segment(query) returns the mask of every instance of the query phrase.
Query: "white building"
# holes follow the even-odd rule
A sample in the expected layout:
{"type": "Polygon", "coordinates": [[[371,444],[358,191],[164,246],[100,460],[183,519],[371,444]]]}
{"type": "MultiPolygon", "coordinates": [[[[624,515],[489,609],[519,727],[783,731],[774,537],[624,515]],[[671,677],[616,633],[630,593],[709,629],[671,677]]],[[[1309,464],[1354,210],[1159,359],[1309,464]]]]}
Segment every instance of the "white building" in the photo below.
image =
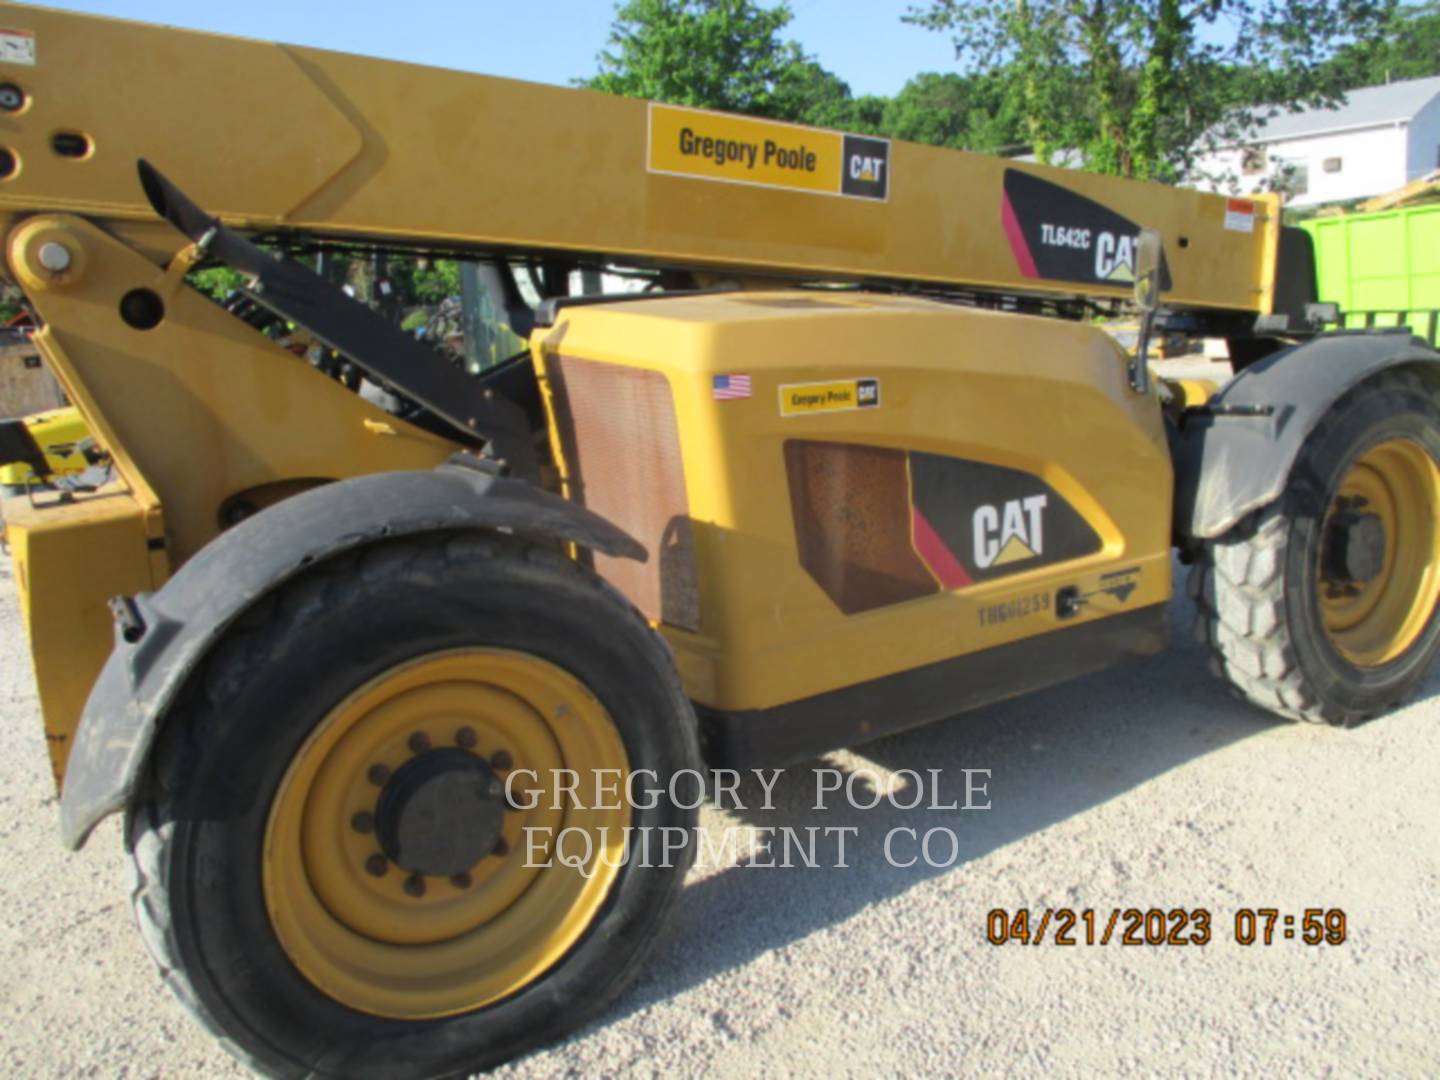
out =
{"type": "Polygon", "coordinates": [[[1290,205],[1301,206],[1365,198],[1389,192],[1440,167],[1440,76],[1352,90],[1337,108],[1277,114],[1240,144],[1227,145],[1200,157],[1192,170],[1190,184],[1205,190],[1237,194],[1278,189],[1288,191],[1290,205]]]}

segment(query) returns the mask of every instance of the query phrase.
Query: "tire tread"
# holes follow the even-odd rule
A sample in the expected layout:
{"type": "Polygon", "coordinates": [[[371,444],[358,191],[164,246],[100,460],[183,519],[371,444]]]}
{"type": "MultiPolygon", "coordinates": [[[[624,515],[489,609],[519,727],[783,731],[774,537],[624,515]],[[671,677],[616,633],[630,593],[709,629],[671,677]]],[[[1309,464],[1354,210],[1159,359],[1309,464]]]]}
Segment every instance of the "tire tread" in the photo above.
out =
{"type": "Polygon", "coordinates": [[[1293,643],[1286,592],[1286,557],[1294,513],[1324,496],[1325,486],[1312,460],[1315,448],[1322,445],[1351,408],[1377,395],[1434,401],[1423,380],[1415,372],[1399,368],[1386,370],[1357,386],[1334,405],[1310,434],[1293,467],[1281,499],[1248,515],[1227,533],[1203,544],[1190,570],[1187,589],[1196,607],[1195,636],[1210,649],[1212,670],[1228,683],[1233,693],[1270,713],[1296,721],[1347,727],[1366,721],[1400,703],[1394,700],[1377,709],[1354,709],[1329,701],[1304,670],[1293,643]]]}
{"type": "MultiPolygon", "coordinates": [[[[320,1074],[273,1047],[273,1056],[260,1057],[228,1033],[225,1024],[208,1008],[185,969],[170,903],[171,885],[168,876],[176,836],[177,800],[191,761],[195,760],[214,731],[203,720],[216,716],[235,679],[294,622],[303,622],[307,610],[326,607],[334,590],[346,588],[353,575],[400,576],[433,584],[461,562],[506,560],[522,576],[563,575],[570,585],[593,590],[656,643],[647,665],[675,699],[686,700],[673,657],[638,610],[610,584],[555,549],[507,535],[466,532],[395,539],[321,563],[262,598],[224,633],[186,684],[164,724],[151,760],[148,791],[125,815],[124,838],[131,869],[131,904],[142,939],[165,983],[182,1007],[233,1057],[258,1074],[306,1077],[320,1074]]],[[[596,1012],[621,992],[645,957],[643,948],[616,962],[620,977],[610,982],[610,993],[596,1003],[596,1012]]],[[[692,762],[700,761],[699,733],[692,719],[681,732],[692,762]]],[[[684,880],[694,848],[688,844],[676,880],[684,880]]],[[[679,888],[672,889],[664,908],[673,907],[679,888]]]]}

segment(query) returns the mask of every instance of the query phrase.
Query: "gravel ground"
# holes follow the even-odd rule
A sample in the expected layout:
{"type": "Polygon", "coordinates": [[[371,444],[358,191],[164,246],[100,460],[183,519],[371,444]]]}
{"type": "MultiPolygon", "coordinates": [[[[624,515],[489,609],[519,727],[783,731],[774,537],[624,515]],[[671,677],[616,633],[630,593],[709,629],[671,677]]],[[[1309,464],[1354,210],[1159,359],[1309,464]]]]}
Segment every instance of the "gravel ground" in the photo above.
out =
{"type": "MultiPolygon", "coordinates": [[[[1131,1074],[1275,1076],[1434,1075],[1440,1070],[1440,953],[1434,899],[1440,892],[1440,829],[1435,825],[1440,757],[1440,680],[1433,680],[1409,709],[1350,733],[1276,723],[1228,698],[1189,635],[1189,602],[1177,599],[1171,608],[1175,646],[1168,655],[826,758],[815,766],[863,773],[857,794],[875,785],[908,800],[900,770],[941,769],[941,801],[964,798],[963,769],[990,769],[989,811],[843,807],[813,811],[815,773],[796,768],[777,784],[773,811],[705,811],[712,837],[728,826],[854,827],[841,869],[832,843],[819,845],[819,868],[728,864],[699,867],[641,979],[598,1024],[501,1072],[516,1077],[993,1075],[1058,1077],[1131,1074]],[[985,942],[986,913],[995,908],[1129,908],[1210,908],[1214,938],[1207,947],[995,946],[985,942]],[[1240,908],[1344,908],[1350,938],[1341,946],[1237,945],[1232,916],[1240,908]],[[891,829],[939,827],[958,837],[954,866],[890,866],[882,843],[891,829]]],[[[163,989],[131,923],[117,823],[108,822],[79,856],[61,849],[30,670],[7,560],[0,579],[0,748],[9,782],[0,790],[5,865],[0,943],[0,1072],[7,1076],[222,1077],[244,1073],[207,1040],[163,989]]],[[[738,792],[753,805],[764,793],[753,781],[738,792]]]]}

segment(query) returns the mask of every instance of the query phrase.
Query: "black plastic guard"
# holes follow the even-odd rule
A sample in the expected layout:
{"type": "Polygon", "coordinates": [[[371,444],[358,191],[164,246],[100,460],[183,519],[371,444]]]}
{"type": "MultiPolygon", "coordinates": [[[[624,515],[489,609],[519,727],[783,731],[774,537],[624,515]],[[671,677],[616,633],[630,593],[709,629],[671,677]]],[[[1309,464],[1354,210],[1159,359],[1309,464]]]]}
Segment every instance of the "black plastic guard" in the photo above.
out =
{"type": "Polygon", "coordinates": [[[1339,332],[1270,355],[1250,365],[1199,411],[1189,413],[1174,442],[1175,486],[1174,529],[1180,539],[1212,539],[1225,533],[1247,514],[1278,499],[1305,439],[1339,397],[1382,369],[1409,364],[1440,388],[1440,354],[1407,333],[1339,332]]]}
{"type": "Polygon", "coordinates": [[[78,849],[101,819],[128,806],[139,785],[162,718],[194,668],[231,623],[262,596],[319,561],[379,540],[436,531],[495,530],[575,543],[612,556],[647,560],[645,548],[623,531],[587,509],[528,484],[465,465],[447,464],[433,471],[383,473],[337,482],[288,499],[223,533],[189,561],[157,593],[135,596],[117,630],[115,646],[87,700],[69,757],[60,806],[62,839],[69,848],[78,849]]]}

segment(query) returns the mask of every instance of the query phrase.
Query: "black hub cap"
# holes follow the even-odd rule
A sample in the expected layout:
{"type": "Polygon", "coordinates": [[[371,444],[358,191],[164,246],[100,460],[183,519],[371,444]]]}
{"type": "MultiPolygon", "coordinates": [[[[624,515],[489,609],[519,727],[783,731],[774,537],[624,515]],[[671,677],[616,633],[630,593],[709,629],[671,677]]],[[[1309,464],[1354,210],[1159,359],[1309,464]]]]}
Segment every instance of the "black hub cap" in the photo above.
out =
{"type": "Polygon", "coordinates": [[[1336,513],[1332,518],[1326,540],[1325,577],[1329,582],[1340,585],[1369,582],[1379,575],[1384,565],[1386,538],[1383,523],[1377,514],[1344,510],[1336,513]]]}
{"type": "Polygon", "coordinates": [[[502,785],[486,761],[457,747],[422,752],[395,771],[381,792],[375,815],[375,833],[386,856],[402,869],[420,875],[453,876],[468,870],[494,849],[500,837],[504,808],[502,785]]]}

